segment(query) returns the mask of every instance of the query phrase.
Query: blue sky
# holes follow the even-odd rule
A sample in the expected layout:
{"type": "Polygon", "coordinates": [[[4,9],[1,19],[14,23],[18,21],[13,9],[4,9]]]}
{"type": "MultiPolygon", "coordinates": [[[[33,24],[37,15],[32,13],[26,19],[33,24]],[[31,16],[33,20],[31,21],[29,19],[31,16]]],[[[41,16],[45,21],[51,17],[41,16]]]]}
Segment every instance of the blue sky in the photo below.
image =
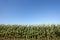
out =
{"type": "Polygon", "coordinates": [[[46,24],[50,23],[48,24],[54,24],[52,23],[56,24],[60,23],[60,0],[0,0],[0,24],[44,24],[48,23],[46,24]]]}

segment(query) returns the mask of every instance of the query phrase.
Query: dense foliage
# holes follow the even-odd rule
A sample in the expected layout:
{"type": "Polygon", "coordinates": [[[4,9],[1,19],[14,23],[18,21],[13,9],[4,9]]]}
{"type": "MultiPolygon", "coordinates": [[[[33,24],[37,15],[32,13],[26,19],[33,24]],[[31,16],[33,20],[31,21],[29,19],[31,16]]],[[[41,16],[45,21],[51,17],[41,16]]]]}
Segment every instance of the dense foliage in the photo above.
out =
{"type": "Polygon", "coordinates": [[[49,40],[55,39],[56,40],[60,38],[60,25],[53,25],[55,24],[51,25],[36,25],[38,26],[34,25],[36,26],[32,25],[27,26],[29,25],[2,25],[1,23],[0,28],[0,37],[11,38],[24,38],[28,39],[33,38],[38,39],[42,39],[42,38],[47,40],[51,39],[49,40]]]}

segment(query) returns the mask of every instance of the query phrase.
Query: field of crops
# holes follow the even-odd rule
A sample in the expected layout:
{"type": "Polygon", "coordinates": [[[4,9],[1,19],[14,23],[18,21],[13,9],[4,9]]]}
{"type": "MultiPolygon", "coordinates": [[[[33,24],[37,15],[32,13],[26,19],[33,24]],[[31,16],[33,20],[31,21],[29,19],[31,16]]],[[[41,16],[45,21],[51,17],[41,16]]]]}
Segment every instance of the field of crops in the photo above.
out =
{"type": "Polygon", "coordinates": [[[55,25],[54,24],[50,25],[28,25],[30,26],[26,25],[7,25],[1,24],[0,27],[0,40],[60,40],[60,25],[59,24],[55,25]]]}

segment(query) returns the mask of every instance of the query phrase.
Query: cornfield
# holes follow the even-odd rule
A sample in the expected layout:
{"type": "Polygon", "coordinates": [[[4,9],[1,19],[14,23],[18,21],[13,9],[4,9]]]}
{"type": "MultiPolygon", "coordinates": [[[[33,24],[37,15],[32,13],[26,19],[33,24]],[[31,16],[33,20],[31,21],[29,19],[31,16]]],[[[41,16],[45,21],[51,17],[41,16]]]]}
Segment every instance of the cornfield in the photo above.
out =
{"type": "Polygon", "coordinates": [[[55,25],[54,24],[50,25],[36,25],[38,26],[34,25],[28,25],[30,26],[26,25],[7,25],[1,24],[0,27],[0,40],[60,40],[60,25],[59,24],[55,25]]]}

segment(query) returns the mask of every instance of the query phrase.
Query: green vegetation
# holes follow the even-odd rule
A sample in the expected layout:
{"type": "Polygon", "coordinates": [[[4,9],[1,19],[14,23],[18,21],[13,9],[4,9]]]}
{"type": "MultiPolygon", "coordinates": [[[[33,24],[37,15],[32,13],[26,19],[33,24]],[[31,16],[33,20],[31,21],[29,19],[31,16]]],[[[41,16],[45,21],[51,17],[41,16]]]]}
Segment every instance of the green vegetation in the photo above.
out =
{"type": "Polygon", "coordinates": [[[60,40],[60,25],[53,25],[55,24],[51,25],[36,25],[38,26],[34,25],[36,26],[32,25],[27,26],[29,25],[2,25],[1,23],[0,28],[0,39],[5,38],[5,39],[10,38],[18,38],[26,40],[28,39],[33,40],[60,40]]]}

